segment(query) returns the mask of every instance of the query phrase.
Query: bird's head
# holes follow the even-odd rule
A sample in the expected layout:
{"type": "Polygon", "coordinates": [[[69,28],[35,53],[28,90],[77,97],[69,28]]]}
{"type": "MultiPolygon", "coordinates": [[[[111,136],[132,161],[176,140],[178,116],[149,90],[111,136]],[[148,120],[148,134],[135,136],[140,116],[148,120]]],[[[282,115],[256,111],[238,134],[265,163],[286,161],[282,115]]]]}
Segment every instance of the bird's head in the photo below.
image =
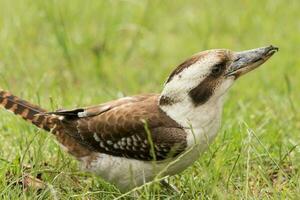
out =
{"type": "Polygon", "coordinates": [[[192,101],[195,106],[199,106],[204,104],[209,101],[217,100],[225,94],[230,87],[236,80],[236,79],[261,65],[271,57],[279,48],[272,46],[268,46],[245,51],[237,52],[225,49],[215,49],[201,52],[193,56],[178,66],[171,74],[165,84],[160,100],[160,106],[166,106],[171,105],[184,100],[192,101]]]}

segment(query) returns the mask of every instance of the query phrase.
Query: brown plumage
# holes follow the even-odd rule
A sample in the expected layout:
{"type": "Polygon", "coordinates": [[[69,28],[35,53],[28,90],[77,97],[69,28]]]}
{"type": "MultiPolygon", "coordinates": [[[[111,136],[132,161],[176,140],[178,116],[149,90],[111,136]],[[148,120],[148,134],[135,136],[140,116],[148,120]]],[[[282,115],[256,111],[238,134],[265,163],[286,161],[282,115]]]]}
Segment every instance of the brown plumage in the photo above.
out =
{"type": "Polygon", "coordinates": [[[96,106],[71,110],[59,110],[56,112],[47,112],[43,109],[19,98],[5,91],[0,91],[0,104],[5,108],[22,117],[22,118],[47,131],[51,131],[56,137],[59,142],[67,148],[67,151],[79,159],[94,152],[105,153],[111,155],[137,159],[142,160],[161,160],[177,155],[185,149],[186,145],[185,139],[186,134],[180,126],[163,112],[158,106],[158,101],[159,95],[154,94],[142,95],[120,99],[96,106]],[[85,113],[85,117],[78,117],[78,113],[85,113]]]}
{"type": "Polygon", "coordinates": [[[76,140],[70,136],[64,133],[64,131],[60,121],[57,116],[49,115],[43,115],[47,111],[36,105],[31,104],[27,101],[23,100],[16,96],[4,90],[0,90],[0,105],[6,109],[21,117],[25,120],[32,123],[38,127],[50,132],[54,134],[60,143],[67,148],[68,152],[75,156],[77,158],[84,156],[89,155],[91,152],[83,146],[76,142],[76,140]]]}
{"type": "Polygon", "coordinates": [[[85,108],[81,108],[73,110],[63,110],[50,113],[65,117],[61,121],[62,126],[65,133],[75,138],[77,142],[85,146],[92,151],[104,153],[111,155],[137,159],[142,160],[162,160],[167,158],[176,156],[186,148],[186,134],[180,126],[173,120],[166,115],[158,106],[159,95],[153,94],[148,94],[124,98],[96,106],[85,108]],[[84,113],[85,117],[78,117],[79,113],[84,113]],[[150,152],[152,147],[155,152],[150,152]],[[151,141],[153,144],[151,148],[151,141]]]}
{"type": "Polygon", "coordinates": [[[52,128],[52,124],[50,122],[50,118],[49,116],[37,115],[38,114],[46,112],[47,111],[43,109],[38,106],[32,104],[17,97],[6,91],[2,90],[0,90],[0,105],[1,105],[6,109],[11,111],[15,114],[20,116],[27,121],[31,122],[32,123],[40,128],[42,128],[48,131],[52,128]]]}

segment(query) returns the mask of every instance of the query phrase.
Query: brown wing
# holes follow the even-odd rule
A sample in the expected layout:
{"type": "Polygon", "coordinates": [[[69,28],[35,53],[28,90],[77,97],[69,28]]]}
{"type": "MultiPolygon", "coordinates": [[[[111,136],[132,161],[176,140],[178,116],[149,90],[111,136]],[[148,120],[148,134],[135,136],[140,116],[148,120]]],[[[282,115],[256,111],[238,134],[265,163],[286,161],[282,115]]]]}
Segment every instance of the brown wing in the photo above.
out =
{"type": "Polygon", "coordinates": [[[65,133],[73,137],[81,144],[94,151],[112,155],[143,160],[161,160],[178,155],[186,148],[186,133],[179,125],[165,114],[158,106],[158,95],[144,95],[124,98],[104,104],[87,108],[83,108],[72,110],[63,110],[52,113],[65,116],[63,123],[65,133]]]}

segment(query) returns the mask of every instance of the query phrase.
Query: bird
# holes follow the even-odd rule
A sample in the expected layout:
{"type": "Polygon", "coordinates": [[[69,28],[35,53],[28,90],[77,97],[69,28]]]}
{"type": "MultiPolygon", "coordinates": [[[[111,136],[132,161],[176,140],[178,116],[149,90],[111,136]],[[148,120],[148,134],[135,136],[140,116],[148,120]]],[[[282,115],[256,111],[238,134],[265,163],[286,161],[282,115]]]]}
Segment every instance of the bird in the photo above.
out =
{"type": "Polygon", "coordinates": [[[215,49],[203,51],[195,54],[177,66],[170,74],[165,82],[161,93],[152,93],[129,96],[92,106],[49,111],[20,98],[4,90],[0,89],[0,105],[15,114],[38,127],[54,135],[59,144],[79,162],[82,169],[100,176],[108,182],[114,185],[122,192],[126,192],[152,181],[158,177],[172,176],[180,173],[193,164],[209,146],[216,136],[220,127],[225,95],[238,78],[261,65],[271,57],[279,49],[273,45],[242,51],[234,51],[227,49],[215,49]]]}

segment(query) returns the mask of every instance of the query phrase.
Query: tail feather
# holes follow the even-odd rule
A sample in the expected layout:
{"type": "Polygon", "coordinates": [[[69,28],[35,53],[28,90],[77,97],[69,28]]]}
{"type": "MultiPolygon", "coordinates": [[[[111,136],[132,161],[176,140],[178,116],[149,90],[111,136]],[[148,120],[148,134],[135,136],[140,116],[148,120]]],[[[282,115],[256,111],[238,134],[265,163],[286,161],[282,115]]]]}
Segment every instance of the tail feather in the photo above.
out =
{"type": "Polygon", "coordinates": [[[51,121],[51,116],[43,115],[41,115],[47,111],[38,106],[32,104],[15,96],[8,92],[0,89],[0,106],[2,106],[6,109],[14,113],[15,114],[20,116],[27,121],[28,121],[32,123],[38,127],[44,129],[48,131],[50,131],[53,125],[52,125],[51,121]]]}
{"type": "Polygon", "coordinates": [[[59,120],[59,116],[55,115],[56,114],[47,113],[46,110],[39,107],[17,97],[8,92],[4,91],[0,89],[0,106],[1,106],[17,115],[21,116],[25,120],[30,122],[38,127],[43,129],[49,131],[55,135],[57,140],[67,149],[69,153],[76,157],[78,159],[91,155],[91,151],[86,147],[75,137],[65,132],[64,128],[61,124],[61,120],[59,120]]]}

